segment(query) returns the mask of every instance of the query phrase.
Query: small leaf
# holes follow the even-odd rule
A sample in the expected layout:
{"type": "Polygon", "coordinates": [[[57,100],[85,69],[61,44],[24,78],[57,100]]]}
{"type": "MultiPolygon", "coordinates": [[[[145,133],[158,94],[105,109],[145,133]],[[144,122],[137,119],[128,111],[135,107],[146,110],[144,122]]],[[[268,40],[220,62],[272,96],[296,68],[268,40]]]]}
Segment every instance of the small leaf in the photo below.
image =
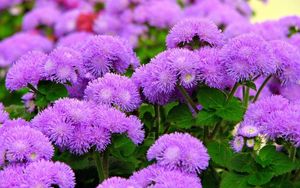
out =
{"type": "Polygon", "coordinates": [[[215,113],[216,112],[210,112],[205,110],[201,110],[197,115],[196,120],[196,125],[199,126],[212,126],[214,125],[221,120],[215,113]]]}
{"type": "Polygon", "coordinates": [[[188,106],[184,104],[179,104],[179,105],[172,108],[168,114],[167,119],[168,122],[173,123],[179,128],[186,128],[186,129],[191,127],[194,123],[194,119],[190,110],[188,106]]]}
{"type": "Polygon", "coordinates": [[[256,91],[257,91],[256,84],[252,81],[246,81],[243,83],[241,84],[244,85],[256,91]]]}
{"type": "Polygon", "coordinates": [[[258,186],[263,185],[269,182],[273,177],[273,173],[268,171],[259,171],[255,172],[256,173],[250,175],[248,181],[249,184],[258,186]]]}
{"type": "Polygon", "coordinates": [[[207,146],[208,152],[210,156],[213,161],[214,162],[219,165],[222,166],[229,168],[230,167],[232,158],[234,154],[233,153],[227,141],[222,142],[212,141],[213,142],[209,142],[207,146]]]}
{"type": "Polygon", "coordinates": [[[227,172],[222,179],[221,183],[220,188],[248,188],[252,187],[248,184],[248,176],[244,175],[241,175],[234,173],[227,172]]]}
{"type": "Polygon", "coordinates": [[[234,155],[234,156],[231,161],[231,169],[232,169],[238,172],[246,172],[250,173],[255,172],[256,168],[256,164],[254,160],[251,156],[250,154],[246,153],[241,153],[234,155]]]}
{"type": "Polygon", "coordinates": [[[27,111],[25,107],[21,105],[11,105],[7,107],[6,106],[5,111],[7,111],[8,112],[11,119],[20,118],[22,118],[26,120],[29,120],[34,116],[28,112],[27,111]]]}
{"type": "Polygon", "coordinates": [[[225,93],[217,89],[206,87],[201,87],[198,91],[197,98],[199,103],[205,108],[215,108],[213,109],[223,106],[227,98],[225,93]]]}
{"type": "Polygon", "coordinates": [[[60,98],[66,97],[68,96],[68,92],[66,88],[63,84],[56,83],[49,81],[40,81],[38,85],[38,88],[39,92],[40,92],[46,96],[47,100],[51,102],[56,100],[60,98]]]}
{"type": "Polygon", "coordinates": [[[216,114],[217,115],[227,121],[240,122],[243,118],[245,112],[245,108],[241,102],[238,99],[234,98],[233,98],[225,105],[221,108],[217,109],[216,114]]]}

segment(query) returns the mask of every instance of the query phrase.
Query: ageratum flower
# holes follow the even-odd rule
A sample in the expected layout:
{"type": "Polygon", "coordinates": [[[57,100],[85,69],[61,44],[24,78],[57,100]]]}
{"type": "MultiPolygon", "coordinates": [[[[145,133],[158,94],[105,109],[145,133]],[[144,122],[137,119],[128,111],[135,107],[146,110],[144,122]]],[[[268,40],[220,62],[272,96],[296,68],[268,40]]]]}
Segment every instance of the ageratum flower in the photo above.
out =
{"type": "MultiPolygon", "coordinates": [[[[29,162],[38,161],[36,160],[44,159],[48,160],[51,159],[54,153],[54,149],[50,142],[48,138],[46,137],[39,131],[29,127],[30,126],[13,126],[9,127],[7,126],[0,136],[1,145],[0,147],[0,151],[3,151],[5,153],[2,153],[6,161],[10,163],[29,162]]],[[[2,166],[4,161],[0,161],[0,165],[2,166]]]]}
{"type": "Polygon", "coordinates": [[[172,170],[168,170],[162,167],[160,167],[156,165],[152,165],[145,168],[143,169],[134,173],[130,178],[130,180],[136,181],[138,185],[142,187],[164,188],[172,188],[170,187],[183,188],[189,187],[198,188],[202,188],[202,186],[200,180],[196,175],[192,174],[188,174],[178,171],[172,170]]]}
{"type": "Polygon", "coordinates": [[[277,68],[270,46],[264,39],[257,35],[253,34],[244,34],[230,40],[222,49],[220,53],[222,63],[224,64],[226,71],[230,78],[236,81],[244,80],[248,80],[257,75],[269,75],[275,73],[277,68]]]}
{"type": "Polygon", "coordinates": [[[62,47],[61,46],[75,49],[76,50],[81,50],[81,49],[84,44],[89,38],[93,36],[91,33],[83,32],[75,32],[60,38],[57,44],[58,47],[62,47]]]}
{"type": "Polygon", "coordinates": [[[138,61],[131,47],[125,40],[118,37],[109,36],[103,35],[98,35],[91,38],[83,47],[82,53],[84,66],[85,70],[96,78],[100,77],[109,72],[124,73],[126,69],[130,67],[130,65],[136,66],[138,61]]]}
{"type": "Polygon", "coordinates": [[[236,136],[231,142],[231,146],[234,151],[237,152],[241,152],[244,146],[244,137],[240,136],[236,136]]]}
{"type": "Polygon", "coordinates": [[[112,105],[120,108],[121,110],[129,112],[135,110],[140,106],[141,102],[138,89],[132,81],[132,80],[127,77],[115,74],[109,73],[104,75],[104,77],[91,81],[87,87],[85,91],[85,99],[96,102],[98,104],[103,104],[112,105]]]}
{"type": "Polygon", "coordinates": [[[214,48],[202,48],[204,49],[200,49],[198,53],[200,58],[199,57],[200,60],[198,64],[200,72],[199,75],[200,80],[210,87],[217,88],[224,88],[228,86],[229,80],[227,75],[225,69],[224,65],[221,63],[219,50],[214,48]]]}
{"type": "Polygon", "coordinates": [[[255,33],[259,34],[261,36],[266,40],[268,41],[275,40],[284,40],[286,37],[286,33],[284,29],[280,23],[281,22],[275,21],[265,21],[265,22],[254,24],[254,26],[253,28],[255,33]]]}
{"type": "Polygon", "coordinates": [[[286,36],[293,35],[295,34],[293,32],[299,32],[300,26],[300,17],[298,16],[288,16],[281,18],[279,21],[279,22],[283,28],[285,32],[285,34],[286,36]],[[292,34],[291,32],[292,31],[292,34]]]}
{"type": "Polygon", "coordinates": [[[292,36],[288,41],[289,43],[299,48],[297,49],[300,49],[300,34],[296,34],[292,36]]]}
{"type": "Polygon", "coordinates": [[[84,92],[89,82],[89,79],[87,78],[83,78],[80,76],[79,76],[76,82],[71,85],[65,84],[67,85],[65,85],[68,91],[68,94],[70,98],[72,98],[83,99],[84,97],[84,92]]]}
{"type": "Polygon", "coordinates": [[[161,28],[167,28],[171,27],[181,18],[182,14],[181,8],[180,7],[177,3],[176,1],[164,0],[160,0],[162,1],[147,1],[143,2],[135,12],[136,13],[138,22],[142,20],[137,16],[141,14],[141,15],[145,15],[145,17],[143,17],[143,21],[147,23],[151,26],[161,28]]]}
{"type": "Polygon", "coordinates": [[[58,47],[50,53],[48,58],[46,62],[42,67],[43,75],[45,78],[62,83],[70,82],[72,83],[76,83],[78,78],[78,73],[79,75],[82,71],[82,59],[81,54],[77,51],[71,48],[65,47],[58,47]]]}
{"type": "Polygon", "coordinates": [[[73,32],[76,28],[76,21],[78,16],[80,15],[81,11],[77,9],[72,9],[74,10],[67,11],[61,15],[60,16],[60,17],[55,24],[54,31],[55,29],[55,34],[60,37],[66,34],[73,32]]]}
{"type": "Polygon", "coordinates": [[[6,77],[6,87],[11,91],[20,89],[26,87],[28,84],[37,85],[38,83],[42,78],[42,67],[45,63],[47,59],[47,55],[42,52],[38,51],[31,51],[20,57],[20,58],[9,70],[6,77]]]}
{"type": "Polygon", "coordinates": [[[75,186],[75,175],[71,168],[67,165],[63,163],[59,162],[54,162],[42,160],[37,162],[32,163],[26,167],[24,171],[24,175],[26,178],[26,185],[29,187],[48,187],[55,186],[63,188],[74,188],[75,186]]]}
{"type": "Polygon", "coordinates": [[[3,67],[8,66],[18,59],[21,56],[30,51],[37,50],[45,52],[48,52],[52,50],[52,42],[50,41],[46,38],[37,34],[27,33],[22,32],[14,35],[0,42],[0,66],[3,67]]]}
{"type": "Polygon", "coordinates": [[[143,188],[140,186],[132,180],[129,180],[124,178],[116,177],[111,177],[111,178],[104,180],[101,184],[96,187],[99,188],[113,188],[111,187],[116,188],[143,188]]]}
{"type": "Polygon", "coordinates": [[[277,41],[271,41],[270,44],[273,47],[271,48],[275,57],[275,61],[278,67],[279,67],[279,72],[278,70],[277,75],[280,80],[283,84],[290,84],[299,83],[300,79],[300,53],[299,49],[292,45],[291,45],[287,42],[279,40],[275,40],[277,41]]]}
{"type": "Polygon", "coordinates": [[[59,18],[60,14],[60,11],[54,6],[40,6],[42,7],[37,7],[32,10],[25,15],[23,19],[22,25],[22,29],[26,31],[28,30],[32,30],[38,27],[39,26],[45,26],[52,27],[59,18]]]}
{"type": "Polygon", "coordinates": [[[291,85],[287,85],[280,88],[280,94],[287,99],[291,101],[296,101],[300,99],[300,85],[298,84],[289,84],[291,85]]]}
{"type": "Polygon", "coordinates": [[[12,165],[10,166],[9,166],[0,171],[0,187],[7,188],[11,188],[24,187],[25,184],[26,186],[26,178],[23,173],[24,167],[20,166],[12,165]]]}
{"type": "Polygon", "coordinates": [[[170,134],[167,134],[160,137],[149,149],[147,153],[147,157],[149,161],[155,159],[158,165],[168,169],[174,170],[178,170],[189,173],[193,173],[200,172],[208,167],[209,156],[205,147],[200,140],[186,133],[174,133],[170,134]]]}
{"type": "Polygon", "coordinates": [[[224,34],[225,38],[229,40],[230,39],[239,36],[239,35],[248,33],[253,31],[254,28],[252,24],[247,21],[242,21],[244,22],[236,22],[228,25],[225,29],[224,34]]]}
{"type": "Polygon", "coordinates": [[[9,119],[9,115],[5,110],[4,106],[1,102],[0,105],[0,127],[1,127],[3,123],[9,119]]]}
{"type": "Polygon", "coordinates": [[[223,37],[221,32],[218,28],[214,23],[210,21],[205,19],[200,19],[193,18],[189,19],[186,19],[176,24],[171,30],[167,36],[166,42],[168,48],[185,47],[190,44],[192,48],[194,43],[195,47],[210,46],[215,47],[219,47],[223,45],[223,37]]]}
{"type": "Polygon", "coordinates": [[[132,79],[138,86],[142,88],[144,94],[148,100],[152,103],[162,104],[166,104],[173,96],[176,88],[176,84],[180,84],[186,88],[190,88],[194,87],[199,79],[198,62],[199,58],[195,52],[190,51],[186,49],[171,49],[161,53],[151,60],[151,62],[143,67],[139,68],[134,74],[132,79]]]}
{"type": "Polygon", "coordinates": [[[246,123],[242,125],[240,125],[240,126],[238,134],[244,137],[250,138],[258,136],[259,132],[259,130],[257,126],[251,125],[247,125],[246,123]]]}
{"type": "Polygon", "coordinates": [[[22,99],[22,103],[23,102],[25,107],[28,112],[32,113],[35,109],[36,105],[35,104],[34,98],[35,100],[35,94],[30,92],[25,94],[24,94],[21,99],[22,99]]]}

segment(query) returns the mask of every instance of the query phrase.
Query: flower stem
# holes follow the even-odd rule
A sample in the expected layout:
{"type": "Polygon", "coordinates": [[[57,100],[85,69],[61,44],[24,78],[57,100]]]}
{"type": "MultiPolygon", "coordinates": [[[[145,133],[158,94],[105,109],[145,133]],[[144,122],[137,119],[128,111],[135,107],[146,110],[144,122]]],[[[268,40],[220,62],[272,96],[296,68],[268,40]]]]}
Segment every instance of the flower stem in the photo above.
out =
{"type": "Polygon", "coordinates": [[[188,104],[192,107],[195,112],[198,113],[199,111],[197,108],[196,104],[194,102],[185,89],[179,84],[177,84],[176,88],[177,86],[177,88],[183,96],[188,104]]]}
{"type": "Polygon", "coordinates": [[[245,90],[243,98],[243,102],[245,107],[247,108],[248,106],[249,100],[250,88],[246,86],[245,85],[245,90]]]}
{"type": "Polygon", "coordinates": [[[109,161],[104,160],[105,153],[104,156],[100,156],[102,155],[98,152],[96,151],[94,152],[94,156],[95,164],[97,169],[99,181],[99,183],[103,182],[108,176],[108,164],[104,164],[108,162],[109,161]]]}
{"type": "Polygon", "coordinates": [[[160,107],[159,105],[155,105],[155,109],[156,123],[155,138],[157,139],[159,137],[160,133],[160,128],[161,118],[160,107]]]}
{"type": "Polygon", "coordinates": [[[31,84],[29,84],[31,83],[27,84],[27,87],[37,94],[45,95],[42,93],[31,84]]]}
{"type": "Polygon", "coordinates": [[[258,99],[260,95],[260,94],[269,81],[272,77],[272,75],[271,75],[267,77],[262,84],[256,94],[253,100],[253,102],[256,102],[258,99]]]}
{"type": "Polygon", "coordinates": [[[232,99],[237,90],[240,85],[241,84],[237,82],[236,84],[235,82],[235,84],[228,96],[227,101],[228,102],[232,99]]]}

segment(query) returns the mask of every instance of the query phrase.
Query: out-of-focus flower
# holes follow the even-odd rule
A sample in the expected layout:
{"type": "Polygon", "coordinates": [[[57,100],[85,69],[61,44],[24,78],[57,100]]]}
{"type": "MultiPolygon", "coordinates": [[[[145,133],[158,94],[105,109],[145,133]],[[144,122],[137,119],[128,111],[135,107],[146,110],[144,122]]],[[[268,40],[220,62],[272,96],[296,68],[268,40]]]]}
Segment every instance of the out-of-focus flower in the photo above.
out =
{"type": "Polygon", "coordinates": [[[4,122],[9,119],[9,115],[5,110],[4,106],[1,102],[0,105],[0,128],[4,122]]]}
{"type": "Polygon", "coordinates": [[[244,137],[240,136],[236,136],[231,142],[231,146],[235,152],[239,152],[242,151],[242,150],[244,146],[244,137]]]}
{"type": "Polygon", "coordinates": [[[147,155],[148,160],[156,159],[158,165],[168,169],[175,170],[179,170],[183,172],[192,173],[200,172],[206,169],[208,165],[209,157],[207,150],[204,146],[201,141],[197,139],[186,133],[171,133],[173,134],[164,135],[159,138],[148,150],[147,155]]]}
{"type": "Polygon", "coordinates": [[[137,188],[142,188],[136,184],[133,180],[129,180],[124,178],[116,177],[112,177],[108,179],[107,179],[101,183],[101,184],[96,187],[99,188],[125,188],[123,187],[130,188],[128,187],[137,188]]]}
{"type": "Polygon", "coordinates": [[[94,36],[90,33],[84,32],[75,32],[60,38],[57,44],[58,47],[62,47],[61,46],[75,49],[76,50],[81,50],[81,48],[88,39],[92,36],[94,36]]]}
{"type": "Polygon", "coordinates": [[[22,98],[21,98],[24,104],[24,105],[28,112],[30,112],[30,113],[34,111],[36,106],[35,103],[34,98],[35,100],[35,94],[30,92],[22,96],[22,98]]]}

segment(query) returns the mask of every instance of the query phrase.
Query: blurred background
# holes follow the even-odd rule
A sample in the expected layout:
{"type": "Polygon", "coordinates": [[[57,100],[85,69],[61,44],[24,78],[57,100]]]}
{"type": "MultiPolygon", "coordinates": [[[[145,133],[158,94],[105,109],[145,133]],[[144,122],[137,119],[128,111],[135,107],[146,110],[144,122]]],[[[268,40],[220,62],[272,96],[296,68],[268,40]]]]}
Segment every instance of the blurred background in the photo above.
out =
{"type": "Polygon", "coordinates": [[[255,11],[255,15],[252,20],[254,22],[258,22],[271,19],[276,19],[289,15],[300,15],[300,0],[269,0],[267,4],[261,1],[255,0],[251,0],[250,3],[252,7],[253,7],[255,11]]]}

